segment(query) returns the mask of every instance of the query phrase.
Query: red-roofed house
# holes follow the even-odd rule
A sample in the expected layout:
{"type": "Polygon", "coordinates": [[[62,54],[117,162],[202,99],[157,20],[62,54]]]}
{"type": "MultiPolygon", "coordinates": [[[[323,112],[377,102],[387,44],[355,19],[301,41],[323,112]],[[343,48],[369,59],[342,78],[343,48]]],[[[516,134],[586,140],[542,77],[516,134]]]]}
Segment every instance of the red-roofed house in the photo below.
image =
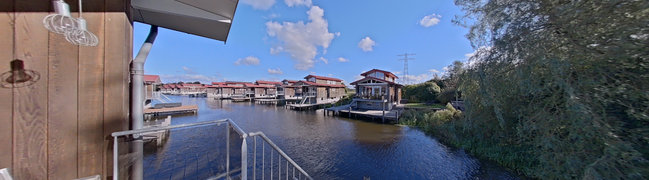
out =
{"type": "Polygon", "coordinates": [[[402,85],[396,83],[397,76],[390,72],[377,69],[373,69],[361,74],[364,78],[351,83],[356,89],[356,95],[354,99],[358,109],[383,110],[381,109],[390,110],[401,101],[401,91],[402,85]]]}
{"type": "Polygon", "coordinates": [[[298,97],[296,95],[297,92],[301,93],[301,88],[294,86],[294,83],[298,82],[298,80],[286,80],[286,79],[282,81],[282,85],[281,86],[284,92],[283,91],[284,97],[284,99],[297,99],[298,97]]]}
{"type": "Polygon", "coordinates": [[[248,88],[248,92],[249,92],[253,93],[249,95],[250,97],[259,98],[274,98],[276,90],[275,85],[265,85],[249,84],[245,84],[245,87],[248,88]]]}
{"type": "Polygon", "coordinates": [[[293,84],[292,86],[297,87],[302,91],[300,95],[296,91],[296,96],[302,95],[301,96],[308,99],[306,103],[319,103],[334,102],[342,98],[346,94],[345,86],[340,79],[328,77],[312,75],[305,76],[305,80],[299,81],[293,84]]]}
{"type": "Polygon", "coordinates": [[[161,85],[161,81],[159,76],[157,75],[143,75],[143,80],[145,87],[144,89],[145,93],[144,92],[145,96],[146,99],[150,99],[154,98],[154,94],[160,92],[159,86],[161,85]]]}
{"type": "Polygon", "coordinates": [[[163,84],[160,88],[161,93],[166,94],[168,94],[169,93],[171,89],[169,84],[163,84]]]}
{"type": "Polygon", "coordinates": [[[184,83],[182,84],[178,84],[177,86],[179,87],[181,96],[182,95],[199,96],[202,94],[203,96],[205,92],[206,94],[206,87],[202,84],[190,84],[184,83]]]}
{"type": "Polygon", "coordinates": [[[161,88],[161,92],[164,94],[171,94],[173,90],[173,88],[171,84],[163,84],[163,86],[161,88]]]}
{"type": "Polygon", "coordinates": [[[157,75],[143,75],[143,80],[145,84],[161,84],[161,81],[159,76],[157,75]]]}
{"type": "Polygon", "coordinates": [[[257,80],[256,83],[258,85],[282,85],[282,82],[270,81],[257,80]]]}
{"type": "Polygon", "coordinates": [[[275,98],[279,95],[278,92],[282,92],[283,94],[283,90],[281,86],[282,82],[269,81],[257,80],[255,84],[262,87],[259,87],[255,88],[255,98],[275,98]]]}
{"type": "Polygon", "coordinates": [[[232,97],[242,98],[251,96],[255,93],[253,91],[249,90],[250,89],[245,86],[253,83],[247,82],[240,82],[230,81],[226,81],[224,84],[227,86],[232,87],[233,91],[232,97]]]}
{"type": "Polygon", "coordinates": [[[232,95],[234,95],[234,89],[239,86],[236,86],[228,85],[224,82],[212,82],[212,85],[206,86],[207,90],[207,96],[211,98],[220,99],[224,99],[231,98],[232,95]]]}

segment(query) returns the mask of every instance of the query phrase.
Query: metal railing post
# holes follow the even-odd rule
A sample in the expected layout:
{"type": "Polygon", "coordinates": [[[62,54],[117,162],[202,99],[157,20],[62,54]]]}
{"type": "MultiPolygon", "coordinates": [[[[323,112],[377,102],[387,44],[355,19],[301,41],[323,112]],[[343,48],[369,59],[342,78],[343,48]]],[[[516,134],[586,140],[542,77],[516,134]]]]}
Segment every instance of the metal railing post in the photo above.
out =
{"type": "Polygon", "coordinates": [[[247,134],[243,134],[242,137],[241,154],[241,179],[243,180],[247,180],[247,144],[246,137],[247,139],[247,134]]]}
{"type": "Polygon", "coordinates": [[[286,180],[288,180],[289,172],[289,163],[287,160],[286,165],[286,180]]]}
{"type": "Polygon", "coordinates": [[[229,179],[230,179],[230,167],[229,169],[230,161],[230,123],[228,120],[228,124],[226,126],[226,178],[229,179]]]}
{"type": "Polygon", "coordinates": [[[270,165],[269,163],[270,167],[270,179],[274,178],[273,177],[273,152],[271,149],[270,154],[270,165]]]}
{"type": "Polygon", "coordinates": [[[116,136],[113,136],[114,140],[113,151],[113,180],[118,180],[119,171],[118,164],[119,164],[118,159],[118,140],[116,136]]]}
{"type": "Polygon", "coordinates": [[[252,167],[253,173],[253,180],[256,180],[256,154],[257,144],[256,139],[258,138],[254,137],[253,138],[253,145],[254,143],[253,148],[253,169],[252,167]]]}
{"type": "MultiPolygon", "coordinates": [[[[265,146],[262,140],[262,180],[265,179],[265,146]]],[[[254,137],[256,137],[255,135],[254,137]]]]}

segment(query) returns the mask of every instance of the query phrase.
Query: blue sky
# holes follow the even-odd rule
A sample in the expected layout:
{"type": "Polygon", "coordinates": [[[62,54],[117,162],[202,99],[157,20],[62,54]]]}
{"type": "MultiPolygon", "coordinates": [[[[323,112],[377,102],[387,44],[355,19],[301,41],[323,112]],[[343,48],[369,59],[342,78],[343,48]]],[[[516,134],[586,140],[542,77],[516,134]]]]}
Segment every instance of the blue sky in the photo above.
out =
{"type": "MultiPolygon", "coordinates": [[[[415,60],[409,62],[409,78],[411,82],[420,82],[430,79],[436,71],[441,71],[455,60],[466,61],[466,55],[474,52],[465,36],[468,30],[451,22],[454,16],[463,14],[452,1],[424,0],[393,1],[377,0],[337,0],[315,1],[307,0],[240,0],[227,43],[162,28],[145,65],[145,74],[160,74],[163,82],[190,81],[200,81],[204,83],[215,81],[243,81],[292,79],[299,80],[309,74],[335,77],[345,80],[347,84],[357,79],[360,73],[375,68],[393,72],[403,79],[403,63],[397,55],[405,53],[415,53],[415,60]]],[[[149,25],[135,23],[134,38],[134,55],[138,51],[148,32],[149,25]]]]}

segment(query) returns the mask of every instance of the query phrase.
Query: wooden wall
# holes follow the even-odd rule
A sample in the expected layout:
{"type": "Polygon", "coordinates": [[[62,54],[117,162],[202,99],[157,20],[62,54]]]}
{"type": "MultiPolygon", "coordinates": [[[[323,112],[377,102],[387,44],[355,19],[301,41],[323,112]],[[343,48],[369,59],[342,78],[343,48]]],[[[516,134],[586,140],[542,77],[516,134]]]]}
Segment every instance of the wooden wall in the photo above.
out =
{"type": "Polygon", "coordinates": [[[284,90],[285,97],[291,97],[295,96],[295,88],[289,87],[285,87],[284,90]]]}
{"type": "MultiPolygon", "coordinates": [[[[0,88],[0,168],[8,167],[16,179],[72,179],[100,174],[105,180],[112,172],[112,143],[109,133],[128,129],[129,105],[129,64],[132,57],[132,24],[126,11],[129,0],[84,0],[84,17],[88,23],[88,29],[99,37],[99,45],[95,47],[80,47],[68,43],[62,35],[49,32],[43,27],[42,19],[53,11],[50,0],[2,0],[0,6],[0,72],[9,72],[9,62],[15,58],[23,60],[26,68],[38,72],[42,78],[31,86],[11,89],[0,88]],[[16,44],[11,40],[16,37],[16,44]]],[[[79,8],[76,0],[66,0],[74,12],[79,8]]],[[[72,13],[72,17],[77,17],[79,13],[72,13]]]]}

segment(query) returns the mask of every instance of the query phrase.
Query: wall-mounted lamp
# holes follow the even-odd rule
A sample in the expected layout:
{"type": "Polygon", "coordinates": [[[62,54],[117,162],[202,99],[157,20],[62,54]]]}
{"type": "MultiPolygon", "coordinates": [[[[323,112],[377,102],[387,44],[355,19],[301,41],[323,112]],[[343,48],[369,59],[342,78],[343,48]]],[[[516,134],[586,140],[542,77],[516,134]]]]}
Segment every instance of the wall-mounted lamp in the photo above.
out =
{"type": "Polygon", "coordinates": [[[24,64],[22,60],[16,59],[10,62],[11,71],[5,72],[0,75],[0,79],[1,79],[0,83],[3,88],[12,88],[23,87],[31,85],[38,81],[40,78],[40,74],[36,71],[24,69],[24,64]]]}
{"type": "Polygon", "coordinates": [[[51,14],[47,16],[43,19],[43,23],[46,29],[52,32],[60,34],[65,34],[73,31],[77,29],[79,25],[77,19],[70,16],[70,12],[69,5],[61,0],[53,0],[52,3],[56,14],[51,14]]]}

